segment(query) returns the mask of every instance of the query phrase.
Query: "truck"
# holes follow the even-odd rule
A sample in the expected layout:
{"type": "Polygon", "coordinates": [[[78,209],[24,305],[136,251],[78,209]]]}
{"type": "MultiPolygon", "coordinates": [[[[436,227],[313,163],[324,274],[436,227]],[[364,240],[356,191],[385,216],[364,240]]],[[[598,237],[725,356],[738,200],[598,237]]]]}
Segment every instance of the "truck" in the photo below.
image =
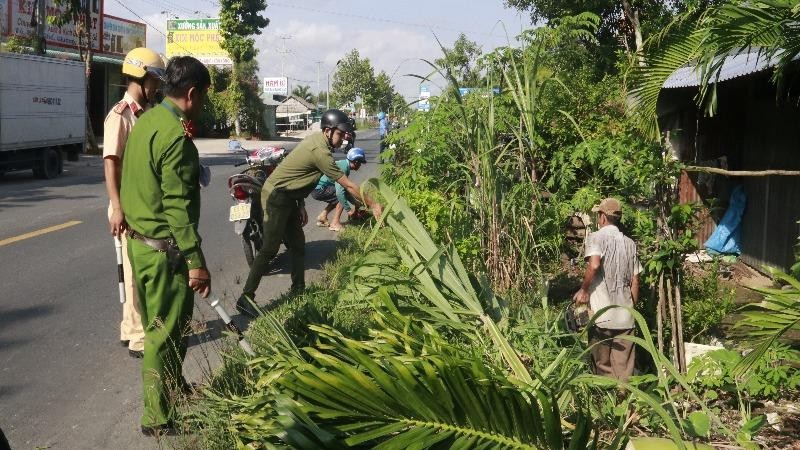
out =
{"type": "Polygon", "coordinates": [[[46,179],[54,178],[62,172],[64,156],[75,161],[85,147],[87,121],[85,67],[82,62],[15,53],[0,53],[0,177],[9,171],[32,169],[35,177],[46,179]]]}

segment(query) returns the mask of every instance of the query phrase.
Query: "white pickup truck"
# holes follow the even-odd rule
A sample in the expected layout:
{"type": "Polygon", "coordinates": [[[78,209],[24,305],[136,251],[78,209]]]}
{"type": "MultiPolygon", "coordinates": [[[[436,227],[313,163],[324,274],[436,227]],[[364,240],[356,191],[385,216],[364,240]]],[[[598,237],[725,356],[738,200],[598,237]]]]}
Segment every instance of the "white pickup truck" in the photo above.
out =
{"type": "Polygon", "coordinates": [[[86,92],[83,63],[46,57],[8,53],[0,53],[0,177],[8,171],[32,169],[35,176],[48,179],[58,176],[62,171],[64,152],[70,160],[75,160],[85,147],[86,125],[86,92]]]}

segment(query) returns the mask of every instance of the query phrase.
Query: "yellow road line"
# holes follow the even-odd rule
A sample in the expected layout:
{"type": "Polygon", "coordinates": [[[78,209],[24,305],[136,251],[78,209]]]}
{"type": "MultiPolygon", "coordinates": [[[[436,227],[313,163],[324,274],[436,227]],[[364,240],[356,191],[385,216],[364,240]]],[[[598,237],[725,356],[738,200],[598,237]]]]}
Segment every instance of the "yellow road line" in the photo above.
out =
{"type": "Polygon", "coordinates": [[[38,230],[13,237],[7,238],[0,241],[0,247],[20,241],[63,229],[77,225],[83,223],[80,221],[70,221],[65,223],[45,228],[38,230]]]}

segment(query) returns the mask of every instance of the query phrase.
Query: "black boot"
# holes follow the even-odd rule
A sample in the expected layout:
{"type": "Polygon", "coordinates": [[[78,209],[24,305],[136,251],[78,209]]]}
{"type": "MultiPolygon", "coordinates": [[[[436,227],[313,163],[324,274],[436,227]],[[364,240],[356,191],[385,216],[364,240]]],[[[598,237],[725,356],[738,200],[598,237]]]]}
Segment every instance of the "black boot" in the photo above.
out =
{"type": "Polygon", "coordinates": [[[255,301],[249,296],[243,293],[238,299],[236,303],[236,308],[239,313],[251,319],[258,317],[261,313],[255,304],[255,301]]]}

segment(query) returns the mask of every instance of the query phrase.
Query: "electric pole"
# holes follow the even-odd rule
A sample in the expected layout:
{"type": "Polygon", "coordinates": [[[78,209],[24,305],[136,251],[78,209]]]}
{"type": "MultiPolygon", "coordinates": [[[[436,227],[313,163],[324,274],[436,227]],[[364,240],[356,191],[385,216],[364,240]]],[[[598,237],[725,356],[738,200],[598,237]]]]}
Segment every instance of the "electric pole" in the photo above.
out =
{"type": "Polygon", "coordinates": [[[286,48],[286,41],[293,38],[293,36],[289,35],[282,35],[278,37],[283,40],[283,49],[280,51],[282,55],[281,60],[281,76],[285,78],[285,59],[286,55],[288,52],[286,48]]]}
{"type": "Polygon", "coordinates": [[[315,101],[316,105],[314,106],[318,106],[319,102],[319,94],[321,93],[320,86],[320,66],[322,62],[323,61],[316,61],[317,67],[317,93],[314,98],[315,98],[315,101]]]}

